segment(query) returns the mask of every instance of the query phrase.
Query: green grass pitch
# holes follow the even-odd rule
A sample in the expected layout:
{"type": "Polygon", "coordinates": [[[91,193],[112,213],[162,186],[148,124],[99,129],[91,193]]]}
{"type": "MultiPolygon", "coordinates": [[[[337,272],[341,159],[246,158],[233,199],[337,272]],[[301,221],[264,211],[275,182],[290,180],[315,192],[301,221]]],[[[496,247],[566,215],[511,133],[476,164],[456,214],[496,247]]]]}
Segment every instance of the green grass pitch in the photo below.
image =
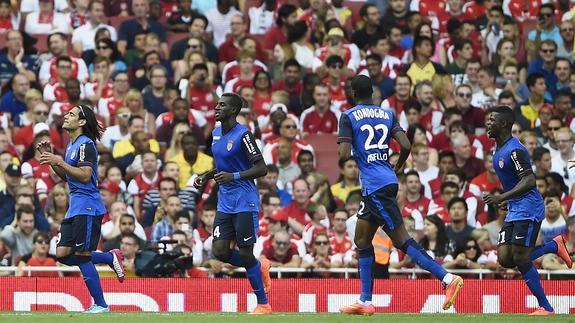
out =
{"type": "Polygon", "coordinates": [[[575,322],[575,316],[569,315],[558,315],[551,317],[530,317],[526,315],[492,314],[487,315],[475,314],[379,314],[369,317],[334,314],[311,314],[279,313],[268,316],[254,316],[246,314],[226,313],[227,314],[205,313],[117,313],[91,315],[80,313],[45,313],[41,312],[25,313],[12,313],[2,312],[0,316],[0,322],[5,323],[19,322],[42,323],[73,323],[77,322],[96,323],[158,323],[162,322],[177,323],[217,323],[223,321],[231,323],[292,323],[333,323],[366,322],[390,323],[411,322],[471,323],[502,322],[508,323],[539,322],[575,322]]]}

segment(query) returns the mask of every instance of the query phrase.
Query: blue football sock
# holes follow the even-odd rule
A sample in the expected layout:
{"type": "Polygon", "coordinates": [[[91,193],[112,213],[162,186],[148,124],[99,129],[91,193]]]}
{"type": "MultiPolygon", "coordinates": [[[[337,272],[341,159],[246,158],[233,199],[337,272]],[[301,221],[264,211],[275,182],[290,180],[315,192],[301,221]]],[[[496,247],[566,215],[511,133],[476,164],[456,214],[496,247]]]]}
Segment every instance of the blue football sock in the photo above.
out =
{"type": "Polygon", "coordinates": [[[440,280],[443,280],[444,276],[447,275],[447,271],[430,257],[424,249],[414,240],[411,238],[409,238],[400,249],[407,254],[419,267],[428,271],[435,277],[440,280]]]}
{"type": "MultiPolygon", "coordinates": [[[[108,306],[104,299],[103,292],[100,281],[99,276],[94,264],[88,259],[87,261],[79,263],[78,265],[83,276],[84,281],[93,299],[95,304],[104,307],[108,307],[108,306]]],[[[85,258],[90,258],[88,257],[82,257],[85,258]]]]}
{"type": "Polygon", "coordinates": [[[537,299],[540,307],[546,308],[545,310],[553,312],[554,310],[548,301],[545,294],[542,286],[540,280],[538,273],[536,269],[531,262],[530,262],[517,266],[522,275],[523,279],[529,288],[531,292],[537,299]]]}
{"type": "Polygon", "coordinates": [[[367,301],[372,301],[373,287],[373,265],[375,261],[374,249],[372,245],[368,247],[364,248],[358,248],[358,252],[359,260],[358,258],[359,274],[361,282],[361,288],[360,301],[364,302],[367,301]]]}
{"type": "Polygon", "coordinates": [[[232,265],[236,267],[243,267],[243,262],[240,255],[239,251],[235,249],[234,248],[231,252],[231,255],[228,261],[227,262],[232,265]]]}
{"type": "Polygon", "coordinates": [[[92,263],[95,264],[105,264],[112,265],[113,263],[113,257],[112,253],[108,252],[93,252],[91,253],[92,259],[92,263]]]}
{"type": "Polygon", "coordinates": [[[558,249],[558,245],[555,241],[551,240],[545,244],[540,246],[535,247],[532,251],[530,255],[530,261],[533,261],[545,254],[552,253],[556,253],[558,249]]]}
{"type": "Polygon", "coordinates": [[[262,278],[261,273],[261,265],[258,260],[255,265],[251,266],[250,268],[246,268],[247,273],[247,277],[254,292],[257,298],[258,304],[267,304],[268,302],[264,287],[262,278]]]}

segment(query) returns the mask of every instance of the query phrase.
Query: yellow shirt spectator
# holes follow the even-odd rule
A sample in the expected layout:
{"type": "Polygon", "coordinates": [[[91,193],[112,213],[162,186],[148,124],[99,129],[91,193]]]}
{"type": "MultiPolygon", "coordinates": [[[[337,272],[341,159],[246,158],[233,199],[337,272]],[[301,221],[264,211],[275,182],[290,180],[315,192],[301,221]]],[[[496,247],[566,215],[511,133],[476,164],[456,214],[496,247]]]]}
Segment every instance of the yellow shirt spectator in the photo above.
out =
{"type": "MultiPolygon", "coordinates": [[[[114,159],[120,158],[135,152],[135,148],[129,139],[125,139],[115,143],[113,149],[113,155],[114,159]]],[[[160,151],[159,143],[154,139],[149,139],[150,150],[155,153],[159,155],[160,151]]]]}
{"type": "Polygon", "coordinates": [[[194,174],[198,174],[199,175],[214,169],[213,158],[202,152],[198,150],[196,160],[194,164],[190,165],[186,160],[184,156],[183,152],[181,152],[177,155],[173,157],[169,160],[174,162],[178,165],[180,170],[179,187],[181,189],[185,189],[188,181],[190,177],[194,174]]]}
{"type": "Polygon", "coordinates": [[[331,185],[330,190],[331,188],[332,195],[337,198],[344,202],[345,202],[350,192],[351,192],[355,190],[361,190],[361,186],[359,183],[355,183],[352,185],[346,185],[345,181],[342,181],[335,184],[331,185]]]}

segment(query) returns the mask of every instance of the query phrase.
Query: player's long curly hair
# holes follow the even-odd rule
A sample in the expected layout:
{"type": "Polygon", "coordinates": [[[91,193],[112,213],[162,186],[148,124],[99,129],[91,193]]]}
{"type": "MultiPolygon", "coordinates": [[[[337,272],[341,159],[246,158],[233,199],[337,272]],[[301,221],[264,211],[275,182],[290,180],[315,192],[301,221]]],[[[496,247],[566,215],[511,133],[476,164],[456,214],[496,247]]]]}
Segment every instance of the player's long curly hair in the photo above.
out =
{"type": "Polygon", "coordinates": [[[82,128],[83,134],[87,135],[91,139],[95,142],[100,139],[105,129],[102,123],[97,120],[94,112],[92,108],[87,105],[81,104],[76,106],[80,111],[79,115],[80,119],[86,120],[85,124],[82,128]]]}

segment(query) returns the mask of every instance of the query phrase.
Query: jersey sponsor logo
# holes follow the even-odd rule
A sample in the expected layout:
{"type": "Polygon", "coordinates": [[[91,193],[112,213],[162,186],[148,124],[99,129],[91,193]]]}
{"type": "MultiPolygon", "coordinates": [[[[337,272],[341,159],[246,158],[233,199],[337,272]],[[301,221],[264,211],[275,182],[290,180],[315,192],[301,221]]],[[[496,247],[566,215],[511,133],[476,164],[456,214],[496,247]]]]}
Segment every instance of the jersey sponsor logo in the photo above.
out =
{"type": "Polygon", "coordinates": [[[512,160],[517,171],[519,172],[523,171],[523,168],[519,162],[518,158],[517,153],[516,151],[513,151],[510,157],[511,157],[511,161],[512,160]]]}
{"type": "Polygon", "coordinates": [[[243,136],[243,140],[246,148],[247,148],[248,152],[250,155],[254,155],[256,152],[255,148],[251,140],[250,139],[248,134],[246,134],[243,136]]]}
{"type": "Polygon", "coordinates": [[[504,162],[503,158],[500,158],[498,162],[499,167],[502,168],[504,167],[504,162]]]}
{"type": "Polygon", "coordinates": [[[232,140],[228,140],[227,145],[226,147],[227,151],[231,151],[231,150],[233,147],[233,142],[232,140]]]}
{"type": "Polygon", "coordinates": [[[81,146],[80,144],[79,155],[79,160],[80,162],[84,161],[85,157],[85,148],[86,144],[82,144],[81,146]]]}

